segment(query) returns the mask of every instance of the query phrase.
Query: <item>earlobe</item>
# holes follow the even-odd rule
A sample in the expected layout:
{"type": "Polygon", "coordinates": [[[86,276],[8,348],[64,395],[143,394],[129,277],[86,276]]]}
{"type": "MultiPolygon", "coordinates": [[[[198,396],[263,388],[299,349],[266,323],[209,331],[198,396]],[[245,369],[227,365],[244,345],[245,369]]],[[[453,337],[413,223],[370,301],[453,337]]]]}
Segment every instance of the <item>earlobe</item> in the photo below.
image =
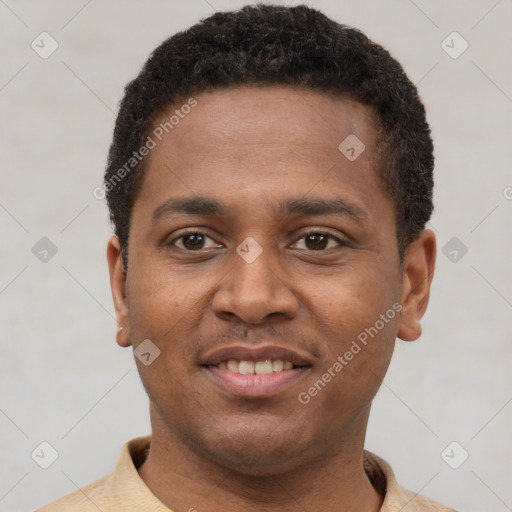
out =
{"type": "Polygon", "coordinates": [[[422,330],[420,322],[427,308],[436,259],[436,243],[435,234],[430,230],[424,230],[420,235],[409,247],[404,259],[404,266],[401,293],[401,301],[402,307],[400,325],[397,337],[405,341],[415,341],[421,334],[422,330]]]}
{"type": "Polygon", "coordinates": [[[131,345],[131,341],[129,325],[128,308],[126,297],[126,276],[122,264],[121,246],[117,236],[112,235],[108,242],[107,251],[107,257],[109,270],[111,290],[115,308],[116,319],[118,324],[118,329],[116,335],[116,341],[122,347],[127,347],[131,345]]]}

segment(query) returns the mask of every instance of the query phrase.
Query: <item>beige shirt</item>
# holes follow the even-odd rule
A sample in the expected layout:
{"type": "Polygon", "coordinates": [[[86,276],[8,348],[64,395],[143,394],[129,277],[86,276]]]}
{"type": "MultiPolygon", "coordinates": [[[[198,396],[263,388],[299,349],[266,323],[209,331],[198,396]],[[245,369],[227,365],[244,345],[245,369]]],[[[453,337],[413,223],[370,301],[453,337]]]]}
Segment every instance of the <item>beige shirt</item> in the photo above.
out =
{"type": "MultiPolygon", "coordinates": [[[[134,438],[123,446],[115,468],[112,473],[81,489],[43,508],[36,512],[106,512],[173,512],[155,497],[138,474],[137,467],[141,466],[152,436],[134,438]]],[[[397,484],[392,469],[386,462],[370,452],[364,451],[364,464],[365,470],[374,487],[385,496],[380,512],[419,512],[428,511],[451,512],[455,511],[405,489],[397,484]]]]}

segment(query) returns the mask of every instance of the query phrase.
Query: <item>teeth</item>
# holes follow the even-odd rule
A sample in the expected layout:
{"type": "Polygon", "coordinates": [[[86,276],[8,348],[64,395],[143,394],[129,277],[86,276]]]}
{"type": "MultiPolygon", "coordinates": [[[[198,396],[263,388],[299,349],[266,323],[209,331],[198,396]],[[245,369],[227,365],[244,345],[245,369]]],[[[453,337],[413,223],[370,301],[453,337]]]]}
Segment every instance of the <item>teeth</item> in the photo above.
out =
{"type": "Polygon", "coordinates": [[[284,367],[284,362],[281,360],[274,360],[272,363],[273,371],[276,372],[282,371],[284,367]]]}
{"type": "Polygon", "coordinates": [[[255,366],[254,362],[248,361],[240,361],[239,366],[239,373],[243,375],[247,375],[254,374],[255,366]]]}
{"type": "Polygon", "coordinates": [[[235,373],[239,373],[239,362],[235,360],[229,360],[227,363],[227,369],[230,371],[235,373]]]}
{"type": "Polygon", "coordinates": [[[260,361],[255,364],[255,373],[259,375],[269,374],[273,372],[273,366],[271,361],[267,360],[265,361],[260,361]]]}
{"type": "Polygon", "coordinates": [[[255,362],[242,360],[243,361],[231,360],[225,362],[221,362],[217,365],[219,369],[226,369],[234,373],[238,373],[244,375],[263,375],[286,370],[291,370],[293,366],[292,362],[277,359],[275,360],[267,360],[255,362]]]}

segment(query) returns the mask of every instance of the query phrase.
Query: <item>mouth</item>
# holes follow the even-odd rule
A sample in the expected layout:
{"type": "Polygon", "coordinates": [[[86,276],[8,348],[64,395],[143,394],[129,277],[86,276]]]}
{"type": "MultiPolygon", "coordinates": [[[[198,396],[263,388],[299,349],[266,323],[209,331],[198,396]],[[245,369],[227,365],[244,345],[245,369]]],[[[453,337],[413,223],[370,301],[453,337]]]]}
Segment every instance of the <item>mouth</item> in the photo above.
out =
{"type": "Polygon", "coordinates": [[[221,362],[216,365],[211,365],[221,370],[227,370],[230,372],[242,375],[265,375],[273,373],[276,373],[301,367],[293,364],[291,361],[284,361],[280,359],[255,361],[241,360],[230,359],[230,360],[221,362]]]}
{"type": "Polygon", "coordinates": [[[209,377],[228,394],[245,397],[267,397],[279,394],[295,384],[298,380],[302,379],[312,366],[311,362],[308,358],[288,349],[268,346],[259,348],[239,347],[230,347],[218,350],[206,356],[200,365],[209,377]]]}

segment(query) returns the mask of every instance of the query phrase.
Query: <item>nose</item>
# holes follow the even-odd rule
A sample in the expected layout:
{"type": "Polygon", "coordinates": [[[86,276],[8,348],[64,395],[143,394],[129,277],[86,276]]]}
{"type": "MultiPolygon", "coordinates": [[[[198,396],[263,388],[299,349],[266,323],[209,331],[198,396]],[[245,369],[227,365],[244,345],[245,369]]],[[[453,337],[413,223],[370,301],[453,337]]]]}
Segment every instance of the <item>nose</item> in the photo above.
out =
{"type": "Polygon", "coordinates": [[[230,321],[239,320],[249,324],[260,324],[271,320],[295,318],[299,307],[297,298],[287,284],[288,278],[283,271],[283,267],[271,253],[271,249],[264,249],[260,255],[253,261],[246,261],[237,253],[233,253],[233,264],[230,270],[224,277],[219,284],[213,299],[213,310],[219,318],[230,321]]]}

